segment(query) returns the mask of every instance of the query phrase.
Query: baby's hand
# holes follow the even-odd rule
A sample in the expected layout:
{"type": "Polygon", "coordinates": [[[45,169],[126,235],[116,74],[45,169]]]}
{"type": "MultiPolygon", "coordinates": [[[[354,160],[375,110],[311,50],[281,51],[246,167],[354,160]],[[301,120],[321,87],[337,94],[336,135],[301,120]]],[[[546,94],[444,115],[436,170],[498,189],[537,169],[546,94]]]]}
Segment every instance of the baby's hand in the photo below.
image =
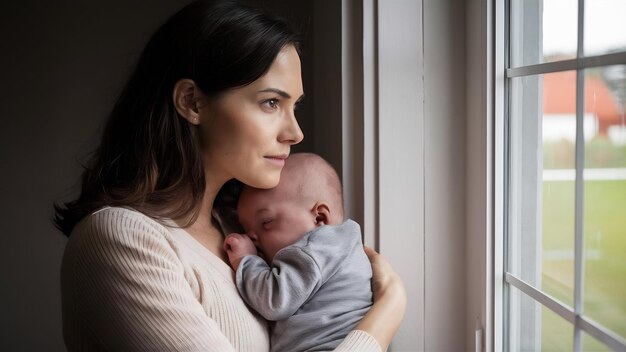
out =
{"type": "Polygon", "coordinates": [[[236,271],[242,258],[248,255],[257,255],[257,250],[250,238],[244,234],[232,233],[226,237],[224,241],[224,249],[228,256],[232,268],[236,271]]]}

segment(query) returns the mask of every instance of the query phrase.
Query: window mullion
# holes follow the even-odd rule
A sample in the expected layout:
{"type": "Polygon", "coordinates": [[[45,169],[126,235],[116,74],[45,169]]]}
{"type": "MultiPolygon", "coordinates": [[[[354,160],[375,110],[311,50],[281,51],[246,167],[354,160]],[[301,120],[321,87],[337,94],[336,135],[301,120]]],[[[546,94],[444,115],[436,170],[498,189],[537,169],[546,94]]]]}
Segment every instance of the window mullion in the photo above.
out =
{"type": "MultiPolygon", "coordinates": [[[[583,136],[584,102],[583,96],[584,92],[584,70],[577,70],[576,97],[576,116],[575,171],[576,175],[575,182],[575,241],[574,256],[575,260],[574,277],[574,310],[577,315],[582,315],[583,311],[583,275],[584,269],[583,250],[584,240],[583,236],[584,200],[584,181],[583,177],[584,165],[584,148],[585,142],[583,136]]],[[[574,351],[578,352],[582,350],[580,325],[576,324],[574,334],[574,351]]]]}
{"type": "MultiPolygon", "coordinates": [[[[574,311],[577,316],[582,316],[583,310],[583,282],[584,262],[583,258],[584,204],[584,181],[583,176],[584,166],[584,149],[585,145],[583,124],[584,116],[584,69],[577,69],[576,74],[576,119],[575,168],[576,175],[575,182],[575,241],[574,256],[575,260],[574,277],[574,311]]],[[[584,0],[578,0],[578,11],[577,60],[583,57],[584,41],[584,0]]],[[[577,318],[574,328],[574,352],[582,351],[582,329],[577,318]]]]}
{"type": "Polygon", "coordinates": [[[494,255],[491,263],[493,289],[492,293],[493,307],[491,318],[493,322],[492,329],[486,333],[486,337],[491,333],[492,339],[486,341],[486,352],[509,350],[509,320],[501,318],[510,314],[508,287],[503,279],[509,264],[507,227],[508,221],[508,184],[509,176],[507,159],[509,147],[508,143],[506,110],[508,106],[509,82],[505,76],[505,69],[510,67],[510,37],[509,33],[510,19],[509,4],[503,0],[496,0],[488,14],[494,13],[495,29],[490,39],[495,38],[494,47],[495,53],[493,62],[489,62],[489,66],[493,65],[495,70],[489,80],[494,85],[489,88],[493,95],[493,101],[487,104],[487,109],[494,108],[486,115],[492,117],[493,126],[488,136],[493,136],[493,143],[488,150],[493,155],[491,172],[493,183],[492,205],[489,210],[493,211],[492,230],[487,232],[493,234],[493,241],[491,247],[494,255]]]}
{"type": "Polygon", "coordinates": [[[534,75],[558,72],[587,68],[598,67],[623,64],[626,59],[626,52],[621,51],[597,56],[590,56],[571,59],[558,61],[549,62],[517,67],[510,67],[506,69],[506,77],[510,78],[534,75]]]}

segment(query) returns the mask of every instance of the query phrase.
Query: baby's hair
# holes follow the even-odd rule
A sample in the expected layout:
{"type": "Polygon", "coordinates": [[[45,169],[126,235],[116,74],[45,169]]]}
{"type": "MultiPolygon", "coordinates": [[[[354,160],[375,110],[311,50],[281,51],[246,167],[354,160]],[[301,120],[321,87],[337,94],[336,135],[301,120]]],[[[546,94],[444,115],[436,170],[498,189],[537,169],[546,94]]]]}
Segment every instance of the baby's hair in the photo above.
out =
{"type": "Polygon", "coordinates": [[[324,159],[318,155],[311,153],[297,153],[291,155],[288,159],[281,177],[288,177],[293,178],[294,183],[297,188],[296,196],[301,197],[314,199],[327,202],[342,223],[344,217],[342,184],[336,170],[324,159]],[[294,173],[292,169],[298,170],[294,173]]]}

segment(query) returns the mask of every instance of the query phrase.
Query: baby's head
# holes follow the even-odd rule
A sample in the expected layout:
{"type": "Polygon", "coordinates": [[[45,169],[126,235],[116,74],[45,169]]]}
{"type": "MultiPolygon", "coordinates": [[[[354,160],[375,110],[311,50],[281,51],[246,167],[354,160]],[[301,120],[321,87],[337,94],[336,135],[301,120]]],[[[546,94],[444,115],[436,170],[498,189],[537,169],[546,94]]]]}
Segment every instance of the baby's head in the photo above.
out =
{"type": "Polygon", "coordinates": [[[277,251],[296,242],[306,233],[321,225],[335,225],[343,223],[343,200],[341,183],[337,174],[331,165],[319,156],[311,153],[300,153],[292,155],[288,158],[282,171],[279,184],[273,189],[257,189],[246,186],[240,196],[237,207],[239,219],[248,235],[252,239],[268,261],[272,260],[277,251]]]}

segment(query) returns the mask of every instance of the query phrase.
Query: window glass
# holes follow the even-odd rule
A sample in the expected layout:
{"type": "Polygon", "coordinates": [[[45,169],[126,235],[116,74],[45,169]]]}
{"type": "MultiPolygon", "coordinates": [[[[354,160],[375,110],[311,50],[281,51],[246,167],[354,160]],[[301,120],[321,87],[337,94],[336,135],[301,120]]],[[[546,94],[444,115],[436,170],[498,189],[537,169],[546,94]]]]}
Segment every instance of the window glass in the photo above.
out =
{"type": "Polygon", "coordinates": [[[511,56],[512,67],[515,67],[575,58],[577,50],[577,19],[578,13],[577,0],[539,0],[535,1],[519,0],[512,0],[510,4],[511,56]]]}
{"type": "Polygon", "coordinates": [[[575,142],[576,134],[575,71],[554,73],[516,78],[511,79],[510,120],[509,183],[509,272],[567,305],[573,306],[574,269],[575,179],[575,142]]]}
{"type": "Polygon", "coordinates": [[[592,336],[586,333],[587,332],[582,332],[583,351],[604,352],[612,352],[612,349],[607,346],[596,339],[592,336]]]}
{"type": "Polygon", "coordinates": [[[507,0],[508,16],[507,69],[563,60],[574,60],[578,70],[562,71],[565,65],[539,65],[526,70],[511,70],[505,85],[504,171],[505,239],[506,245],[504,271],[538,289],[543,296],[540,302],[553,301],[585,320],[588,324],[575,324],[565,320],[534,299],[522,293],[527,288],[516,280],[507,280],[508,294],[504,310],[508,316],[505,343],[511,351],[572,351],[576,335],[582,337],[581,351],[605,351],[610,349],[599,340],[608,339],[626,349],[620,342],[612,339],[613,334],[626,338],[626,189],[626,64],[611,65],[626,53],[626,33],[620,25],[626,12],[626,0],[588,0],[578,9],[579,0],[507,0]],[[582,255],[576,263],[575,246],[577,231],[582,237],[582,255]],[[579,42],[584,56],[596,56],[590,59],[576,56],[579,42]],[[582,287],[581,297],[573,297],[576,284],[582,287]],[[598,340],[589,335],[587,330],[604,337],[598,340]],[[583,21],[578,23],[578,10],[583,21]],[[585,36],[578,40],[578,32],[585,36]],[[576,223],[584,225],[576,230],[576,223]],[[577,81],[585,83],[577,87],[577,81]]]}
{"type": "Polygon", "coordinates": [[[586,0],[584,6],[584,53],[586,56],[597,55],[626,50],[626,30],[623,30],[624,13],[626,15],[626,0],[586,0]]]}
{"type": "Polygon", "coordinates": [[[584,210],[584,314],[626,338],[626,268],[626,125],[625,118],[626,64],[585,70],[585,117],[592,119],[594,128],[585,137],[584,210]]]}
{"type": "Polygon", "coordinates": [[[573,343],[573,326],[568,322],[547,308],[515,288],[512,288],[510,305],[511,309],[511,334],[509,337],[510,351],[572,351],[573,343]]]}

